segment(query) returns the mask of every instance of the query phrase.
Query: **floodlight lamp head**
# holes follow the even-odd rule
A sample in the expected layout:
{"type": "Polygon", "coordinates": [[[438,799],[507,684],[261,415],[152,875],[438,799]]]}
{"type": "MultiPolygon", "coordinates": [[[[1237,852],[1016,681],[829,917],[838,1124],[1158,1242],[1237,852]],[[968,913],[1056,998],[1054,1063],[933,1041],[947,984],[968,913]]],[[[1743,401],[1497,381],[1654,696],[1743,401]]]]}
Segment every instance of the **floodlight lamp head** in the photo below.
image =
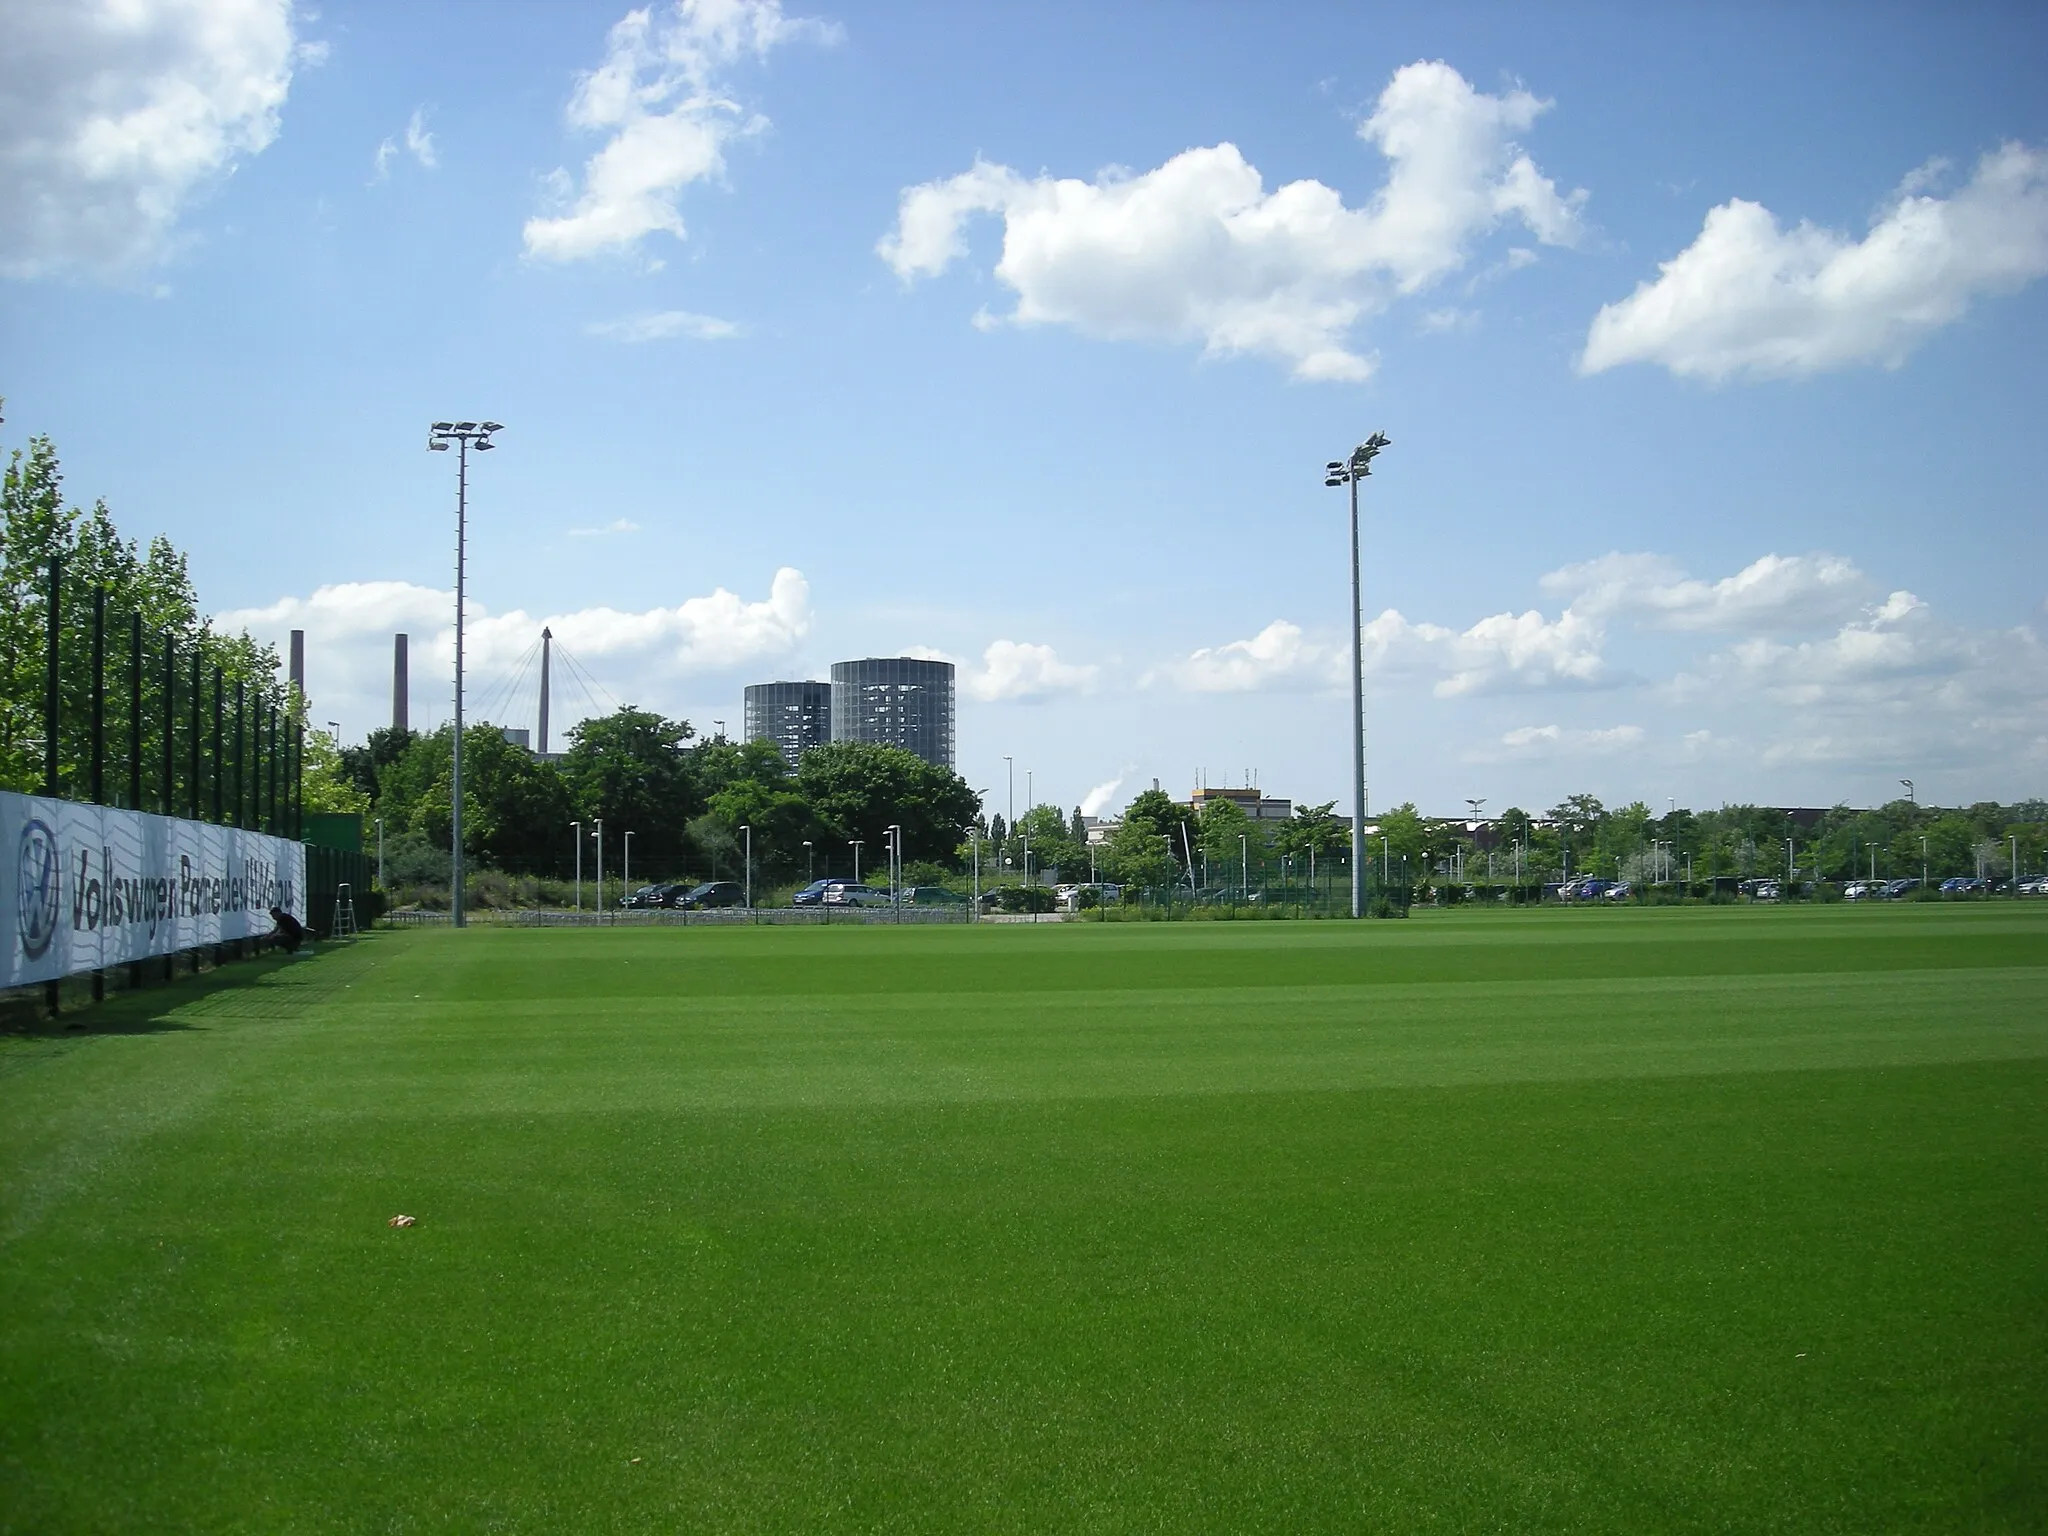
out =
{"type": "Polygon", "coordinates": [[[431,423],[431,431],[438,433],[445,433],[454,430],[454,423],[445,421],[431,423]]]}
{"type": "Polygon", "coordinates": [[[448,451],[449,443],[446,438],[438,436],[430,436],[428,443],[429,451],[448,451]]]}
{"type": "Polygon", "coordinates": [[[1326,464],[1326,471],[1333,474],[1342,471],[1344,467],[1343,461],[1328,461],[1326,464]]]}
{"type": "Polygon", "coordinates": [[[477,428],[477,422],[457,422],[453,430],[460,433],[473,433],[477,428]]]}
{"type": "Polygon", "coordinates": [[[494,444],[487,438],[480,437],[475,441],[474,446],[478,451],[487,451],[493,448],[494,444]]]}
{"type": "Polygon", "coordinates": [[[502,424],[492,421],[487,421],[481,424],[481,430],[487,433],[492,433],[498,430],[502,430],[502,424]]]}

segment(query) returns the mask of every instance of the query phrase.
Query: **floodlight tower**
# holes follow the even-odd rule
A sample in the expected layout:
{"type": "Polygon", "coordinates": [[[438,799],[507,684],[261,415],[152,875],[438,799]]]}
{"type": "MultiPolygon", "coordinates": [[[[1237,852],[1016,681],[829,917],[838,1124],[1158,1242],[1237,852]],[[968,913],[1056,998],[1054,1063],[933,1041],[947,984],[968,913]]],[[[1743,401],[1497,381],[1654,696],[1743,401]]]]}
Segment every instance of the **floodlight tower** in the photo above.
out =
{"type": "Polygon", "coordinates": [[[446,451],[453,442],[459,449],[456,563],[454,728],[451,779],[451,925],[462,928],[466,922],[464,882],[462,764],[464,636],[464,599],[466,564],[466,481],[467,457],[472,446],[479,452],[492,449],[491,434],[503,428],[498,422],[441,422],[432,423],[427,446],[431,451],[446,451]]]}
{"type": "Polygon", "coordinates": [[[1351,843],[1351,916],[1363,917],[1364,826],[1367,804],[1364,713],[1362,685],[1362,607],[1358,505],[1358,482],[1370,474],[1370,462],[1391,443],[1384,433],[1376,431],[1346,459],[1326,463],[1325,487],[1349,486],[1352,590],[1352,656],[1354,798],[1351,843]]]}

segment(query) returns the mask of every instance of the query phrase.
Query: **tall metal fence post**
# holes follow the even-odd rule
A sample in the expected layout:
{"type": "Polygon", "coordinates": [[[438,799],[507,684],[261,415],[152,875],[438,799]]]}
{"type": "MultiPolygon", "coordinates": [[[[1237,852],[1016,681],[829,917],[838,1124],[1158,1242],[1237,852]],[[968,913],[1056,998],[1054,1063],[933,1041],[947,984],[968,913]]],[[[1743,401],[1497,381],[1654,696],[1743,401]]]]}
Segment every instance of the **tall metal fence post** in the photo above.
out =
{"type": "Polygon", "coordinates": [[[91,761],[91,798],[95,804],[105,804],[105,622],[106,588],[95,587],[92,638],[91,761]]]}
{"type": "MultiPolygon", "coordinates": [[[[59,733],[61,725],[61,674],[60,661],[62,560],[54,555],[50,561],[47,611],[45,711],[45,762],[44,793],[55,798],[59,792],[59,733]]],[[[61,985],[53,979],[45,985],[45,1002],[53,1018],[61,1008],[61,985]]]]}
{"type": "MultiPolygon", "coordinates": [[[[164,637],[163,710],[161,806],[161,814],[168,816],[175,815],[175,688],[177,668],[175,631],[166,629],[164,637]]],[[[167,952],[163,961],[165,981],[175,978],[175,955],[167,952]]]]}
{"type": "Polygon", "coordinates": [[[212,819],[217,825],[224,821],[224,802],[225,774],[223,728],[224,682],[222,669],[216,665],[213,678],[212,745],[212,819]]]}
{"type": "Polygon", "coordinates": [[[130,810],[142,811],[142,674],[143,670],[142,617],[139,609],[130,615],[129,782],[128,802],[130,810]]]}
{"type": "Polygon", "coordinates": [[[191,657],[190,672],[190,739],[186,803],[188,820],[199,820],[200,796],[202,709],[201,686],[201,660],[199,648],[195,643],[191,657]]]}

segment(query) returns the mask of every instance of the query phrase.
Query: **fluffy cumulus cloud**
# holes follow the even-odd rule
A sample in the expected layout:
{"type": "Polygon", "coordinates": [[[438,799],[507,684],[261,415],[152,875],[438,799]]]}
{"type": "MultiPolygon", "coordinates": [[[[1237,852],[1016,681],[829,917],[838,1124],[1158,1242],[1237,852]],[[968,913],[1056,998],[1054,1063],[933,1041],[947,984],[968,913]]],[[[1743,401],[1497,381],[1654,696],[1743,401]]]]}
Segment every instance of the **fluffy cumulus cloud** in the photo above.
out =
{"type": "Polygon", "coordinates": [[[1661,364],[1675,373],[1719,381],[1737,377],[1798,376],[1862,363],[1896,367],[1928,334],[1959,319],[1978,297],[2013,291],[2048,272],[2048,152],[2010,142],[1982,158],[1968,182],[1945,198],[1928,191],[1940,170],[1930,166],[1905,180],[1861,241],[1804,221],[1788,231],[1765,207],[1738,198],[1711,210],[1697,239],[1626,299],[1602,308],[1592,325],[1579,366],[1589,374],[1636,361],[1661,364]]]}
{"type": "Polygon", "coordinates": [[[0,54],[0,270],[18,278],[78,272],[108,277],[132,273],[162,258],[173,244],[180,215],[197,193],[273,142],[295,67],[313,54],[295,41],[292,0],[23,0],[8,7],[0,54]]]}
{"type": "MultiPolygon", "coordinates": [[[[1389,609],[1363,627],[1363,651],[1366,676],[1388,682],[1426,684],[1441,698],[1559,688],[1601,688],[1621,681],[1602,655],[1603,631],[1599,622],[1568,610],[1552,621],[1535,610],[1487,616],[1463,631],[1429,623],[1415,623],[1389,609]]],[[[1288,620],[1275,620],[1252,638],[1197,650],[1150,675],[1196,693],[1319,689],[1344,685],[1350,657],[1344,645],[1318,642],[1288,620]]]]}
{"type": "Polygon", "coordinates": [[[961,685],[971,697],[988,702],[1042,700],[1057,694],[1085,691],[1093,686],[1100,671],[1096,666],[1061,662],[1052,646],[999,639],[986,646],[980,667],[967,669],[961,685]]]}
{"type": "Polygon", "coordinates": [[[1016,294],[1011,323],[1062,324],[1102,338],[1201,342],[1208,354],[1258,353],[1282,359],[1304,379],[1357,380],[1369,375],[1373,361],[1351,345],[1352,328],[1397,296],[1418,293],[1464,265],[1476,241],[1511,220],[1548,245],[1572,245],[1580,238],[1582,193],[1562,194],[1515,142],[1548,105],[1524,90],[1485,95],[1444,62],[1416,62],[1397,71],[1358,132],[1387,160],[1387,179],[1363,207],[1347,208],[1339,191],[1312,179],[1272,188],[1233,143],[1190,149],[1143,173],[1108,170],[1092,181],[1022,174],[984,161],[959,174],[904,190],[894,226],[877,250],[905,282],[936,275],[967,256],[966,225],[976,215],[999,215],[1005,230],[995,276],[1016,294]]]}
{"type": "MultiPolygon", "coordinates": [[[[554,684],[556,727],[625,702],[675,710],[680,688],[697,677],[721,677],[791,656],[810,629],[809,587],[801,573],[786,566],[775,573],[765,598],[749,600],[722,588],[663,607],[634,612],[601,607],[558,614],[492,613],[471,601],[465,639],[468,710],[479,718],[501,697],[508,703],[494,712],[513,724],[528,724],[532,684],[517,686],[545,625],[573,661],[560,663],[554,684]],[[576,679],[577,668],[597,686],[592,694],[576,679]]],[[[307,685],[317,719],[341,719],[347,737],[388,722],[392,633],[410,634],[415,723],[448,718],[453,664],[453,593],[408,582],[337,583],[263,607],[220,614],[218,624],[283,646],[292,628],[307,631],[307,685]]]]}
{"type": "Polygon", "coordinates": [[[1571,565],[1544,575],[1541,587],[1568,600],[1571,612],[1596,618],[1625,614],[1674,630],[1809,630],[1842,621],[1861,611],[1871,592],[1871,581],[1848,559],[1824,553],[1789,556],[1766,554],[1733,575],[1711,581],[1690,577],[1673,560],[1655,554],[1614,552],[1589,562],[1571,565]]]}
{"type": "Polygon", "coordinates": [[[612,27],[602,63],[580,76],[566,113],[571,128],[605,136],[605,144],[587,161],[580,179],[561,169],[549,178],[559,211],[527,220],[523,244],[529,257],[565,262],[633,248],[646,236],[659,233],[686,238],[678,200],[689,185],[723,178],[727,146],[737,138],[765,131],[768,119],[743,107],[731,92],[730,77],[735,68],[797,38],[833,41],[839,34],[828,22],[784,16],[778,0],[681,0],[669,6],[631,11],[612,27]]]}

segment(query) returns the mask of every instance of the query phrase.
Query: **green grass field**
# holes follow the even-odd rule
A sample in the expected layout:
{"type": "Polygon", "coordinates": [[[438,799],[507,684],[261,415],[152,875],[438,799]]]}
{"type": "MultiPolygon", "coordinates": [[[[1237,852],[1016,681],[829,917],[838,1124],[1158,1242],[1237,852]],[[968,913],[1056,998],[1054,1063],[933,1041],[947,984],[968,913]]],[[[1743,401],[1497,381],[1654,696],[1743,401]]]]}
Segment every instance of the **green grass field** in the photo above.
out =
{"type": "Polygon", "coordinates": [[[2048,1529],[2048,905],[1998,907],[1423,914],[1398,922],[378,934],[352,947],[110,1003],[87,1034],[0,1040],[0,1531],[1995,1531],[2048,1529]]]}

